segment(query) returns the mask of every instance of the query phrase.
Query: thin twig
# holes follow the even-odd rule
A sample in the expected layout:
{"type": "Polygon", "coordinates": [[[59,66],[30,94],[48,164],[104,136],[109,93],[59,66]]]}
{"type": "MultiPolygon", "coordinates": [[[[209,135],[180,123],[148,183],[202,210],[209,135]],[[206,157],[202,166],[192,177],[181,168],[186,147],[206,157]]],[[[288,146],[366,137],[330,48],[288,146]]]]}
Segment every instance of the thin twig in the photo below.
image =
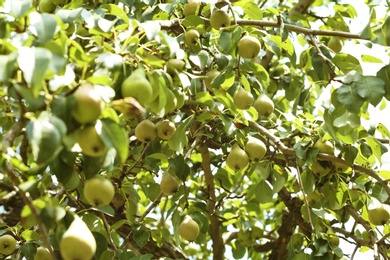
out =
{"type": "Polygon", "coordinates": [[[160,203],[162,198],[164,194],[161,192],[160,192],[156,199],[153,201],[145,211],[139,218],[139,222],[142,222],[147,215],[160,203]]]}
{"type": "Polygon", "coordinates": [[[303,182],[302,179],[299,166],[298,165],[298,159],[296,156],[296,171],[297,169],[298,182],[301,190],[303,194],[303,200],[306,207],[307,208],[308,220],[312,229],[313,231],[314,229],[314,227],[312,222],[311,213],[311,208],[308,202],[306,193],[304,190],[303,182]]]}

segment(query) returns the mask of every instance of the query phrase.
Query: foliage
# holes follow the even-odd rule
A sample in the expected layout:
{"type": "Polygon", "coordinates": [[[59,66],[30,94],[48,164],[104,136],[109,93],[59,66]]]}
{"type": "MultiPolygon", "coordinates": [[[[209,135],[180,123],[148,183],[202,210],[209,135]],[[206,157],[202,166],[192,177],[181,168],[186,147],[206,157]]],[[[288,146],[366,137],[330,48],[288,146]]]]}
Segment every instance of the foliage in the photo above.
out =
{"type": "Polygon", "coordinates": [[[0,234],[11,234],[19,243],[12,257],[32,259],[41,245],[49,249],[53,257],[60,259],[59,244],[61,237],[70,225],[73,213],[77,213],[91,230],[97,244],[94,259],[187,259],[241,259],[340,259],[353,253],[345,247],[349,245],[361,251],[373,250],[374,258],[388,258],[390,245],[387,239],[390,226],[387,222],[377,226],[370,222],[368,212],[374,200],[386,209],[390,205],[388,180],[390,173],[383,165],[390,137],[385,118],[374,119],[374,111],[386,108],[390,95],[390,69],[387,55],[389,18],[379,16],[384,7],[381,1],[366,1],[367,23],[358,34],[351,32],[350,23],[363,18],[353,5],[326,0],[276,1],[206,1],[196,4],[195,13],[184,16],[185,0],[162,1],[107,0],[99,1],[75,0],[56,6],[53,13],[43,13],[37,0],[0,0],[0,104],[1,146],[0,201],[4,207],[1,212],[0,234]],[[72,114],[78,101],[73,94],[83,84],[91,84],[104,102],[104,108],[96,121],[81,125],[72,114]],[[232,146],[243,148],[250,137],[260,139],[268,151],[264,157],[237,171],[225,165],[232,146]],[[115,187],[115,196],[109,205],[91,206],[83,192],[84,182],[98,175],[109,179],[115,187]],[[135,136],[135,128],[144,118],[156,123],[167,119],[175,123],[176,132],[168,141],[154,136],[139,141],[135,136]],[[236,107],[233,95],[243,89],[249,92],[255,100],[265,95],[271,99],[275,109],[271,115],[262,115],[257,105],[244,110],[236,107]],[[122,83],[137,69],[149,81],[153,90],[151,95],[123,96],[122,83]],[[237,52],[237,43],[247,34],[260,40],[261,50],[255,59],[243,59],[237,52]],[[188,214],[198,223],[200,232],[193,243],[179,237],[179,225],[188,214]],[[214,9],[222,9],[230,15],[232,25],[216,30],[210,26],[209,18],[214,9]],[[159,184],[164,171],[179,180],[181,187],[172,195],[163,195],[159,184]],[[318,139],[329,141],[334,149],[330,153],[313,146],[318,139]],[[344,47],[337,53],[326,44],[336,37],[344,47]],[[185,45],[185,31],[197,30],[196,39],[185,45]],[[94,143],[88,156],[78,143],[94,143]],[[215,70],[221,72],[210,82],[207,72],[215,70]],[[80,140],[79,135],[86,127],[93,132],[80,140]]]}

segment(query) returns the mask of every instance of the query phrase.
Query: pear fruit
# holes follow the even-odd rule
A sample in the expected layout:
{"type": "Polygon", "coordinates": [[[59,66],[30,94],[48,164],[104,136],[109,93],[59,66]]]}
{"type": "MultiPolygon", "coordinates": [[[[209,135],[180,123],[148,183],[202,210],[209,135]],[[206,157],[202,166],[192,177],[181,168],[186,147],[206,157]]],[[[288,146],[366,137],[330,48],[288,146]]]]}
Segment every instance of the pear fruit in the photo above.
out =
{"type": "Polygon", "coordinates": [[[78,139],[78,143],[81,149],[82,149],[82,153],[92,157],[96,157],[103,156],[106,152],[106,146],[103,142],[98,133],[96,128],[100,126],[96,125],[96,126],[93,125],[87,125],[79,132],[78,139]]]}
{"type": "Polygon", "coordinates": [[[165,108],[165,115],[175,110],[177,105],[177,99],[173,92],[169,89],[167,88],[165,92],[166,96],[166,102],[164,110],[165,108]]]}
{"type": "Polygon", "coordinates": [[[311,166],[311,169],[313,173],[321,176],[321,177],[325,176],[330,173],[330,169],[331,168],[327,167],[327,162],[322,162],[322,165],[320,162],[316,161],[315,160],[311,166]]]}
{"type": "Polygon", "coordinates": [[[7,234],[0,236],[0,254],[5,255],[10,255],[15,251],[17,242],[15,238],[12,236],[8,234],[7,234]]]}
{"type": "Polygon", "coordinates": [[[113,184],[107,179],[101,176],[96,176],[85,181],[83,193],[88,202],[96,206],[109,205],[115,194],[115,188],[113,184]]]}
{"type": "Polygon", "coordinates": [[[153,140],[157,137],[157,133],[156,126],[153,122],[147,119],[145,119],[138,124],[135,129],[135,135],[138,140],[144,143],[145,143],[149,142],[153,140]]]}
{"type": "Polygon", "coordinates": [[[38,5],[39,7],[40,12],[49,13],[53,13],[55,11],[56,7],[56,5],[51,2],[53,1],[49,0],[40,0],[38,5]]]}
{"type": "Polygon", "coordinates": [[[183,70],[185,65],[185,62],[183,60],[177,59],[172,59],[168,61],[167,60],[166,67],[167,73],[172,76],[174,76],[177,70],[178,73],[179,72],[183,70]]]}
{"type": "Polygon", "coordinates": [[[259,117],[262,116],[268,117],[273,113],[274,109],[274,104],[272,100],[266,95],[261,93],[255,101],[253,105],[253,106],[256,110],[258,113],[259,117]]]}
{"type": "Polygon", "coordinates": [[[320,153],[332,154],[333,156],[334,152],[334,148],[331,142],[327,141],[323,142],[321,137],[314,143],[313,147],[318,148],[320,153]]]}
{"type": "Polygon", "coordinates": [[[35,255],[34,260],[51,260],[52,258],[50,253],[48,249],[44,247],[40,246],[41,247],[38,247],[35,255]]]}
{"type": "Polygon", "coordinates": [[[257,57],[260,51],[261,47],[259,40],[255,37],[253,36],[247,35],[242,37],[239,41],[237,45],[238,49],[238,53],[242,58],[249,59],[253,59],[257,57]]]}
{"type": "Polygon", "coordinates": [[[198,236],[200,231],[198,223],[192,219],[188,214],[184,219],[179,226],[179,233],[180,237],[188,241],[194,241],[198,236]]]}
{"type": "Polygon", "coordinates": [[[200,1],[196,0],[189,0],[185,5],[184,3],[183,9],[183,13],[185,17],[189,16],[190,15],[195,15],[197,8],[200,3],[200,1]]]}
{"type": "Polygon", "coordinates": [[[194,29],[191,29],[185,33],[184,38],[184,43],[189,47],[193,47],[197,45],[199,43],[200,35],[198,31],[194,29]]]}
{"type": "Polygon", "coordinates": [[[220,73],[220,72],[216,70],[210,70],[212,71],[208,71],[205,76],[207,77],[204,80],[204,82],[206,86],[209,91],[214,91],[214,90],[211,84],[214,79],[221,74],[220,73]]]}
{"type": "Polygon", "coordinates": [[[259,161],[265,156],[267,149],[264,143],[259,139],[250,136],[249,135],[248,140],[245,145],[245,151],[248,155],[249,159],[256,162],[259,161]]]}
{"type": "Polygon", "coordinates": [[[374,198],[372,198],[372,203],[368,205],[368,218],[371,224],[372,223],[374,225],[382,225],[386,224],[389,220],[390,219],[390,215],[389,211],[385,208],[385,206],[376,199],[374,198]]]}
{"type": "Polygon", "coordinates": [[[133,97],[143,106],[148,102],[152,101],[153,89],[151,84],[146,77],[144,70],[140,67],[133,71],[130,76],[125,79],[122,83],[121,88],[121,92],[123,97],[133,97]]]}
{"type": "Polygon", "coordinates": [[[227,166],[230,168],[235,171],[239,171],[247,167],[249,160],[248,154],[242,149],[237,145],[239,144],[234,144],[230,152],[227,157],[226,162],[227,166]]]}
{"type": "Polygon", "coordinates": [[[221,29],[219,28],[230,26],[231,22],[230,18],[227,12],[223,10],[219,9],[214,9],[210,17],[210,23],[211,27],[217,30],[221,29]]]}
{"type": "Polygon", "coordinates": [[[336,37],[332,37],[328,42],[327,45],[333,52],[338,53],[342,50],[342,43],[340,39],[336,37]]]}
{"type": "Polygon", "coordinates": [[[236,107],[243,110],[249,109],[252,105],[254,101],[254,98],[252,94],[244,89],[240,87],[235,93],[233,96],[233,100],[236,107]]]}
{"type": "Polygon", "coordinates": [[[67,3],[69,1],[67,0],[51,0],[52,3],[56,5],[63,5],[67,3]]]}
{"type": "Polygon", "coordinates": [[[172,138],[176,131],[176,128],[175,123],[169,120],[162,120],[156,124],[157,134],[158,137],[163,140],[168,140],[172,138]]]}
{"type": "Polygon", "coordinates": [[[171,195],[175,194],[179,188],[180,185],[178,180],[167,171],[163,173],[160,184],[160,188],[163,193],[168,196],[171,195]]]}
{"type": "Polygon", "coordinates": [[[61,238],[59,247],[61,255],[64,260],[90,260],[94,255],[96,251],[96,243],[95,239],[93,235],[84,221],[77,216],[76,215],[74,219],[69,228],[65,232],[61,238]]]}
{"type": "Polygon", "coordinates": [[[98,119],[102,112],[104,108],[104,103],[100,94],[91,84],[87,83],[82,85],[74,92],[74,96],[76,101],[71,113],[74,118],[78,123],[82,124],[93,123],[98,119]]]}

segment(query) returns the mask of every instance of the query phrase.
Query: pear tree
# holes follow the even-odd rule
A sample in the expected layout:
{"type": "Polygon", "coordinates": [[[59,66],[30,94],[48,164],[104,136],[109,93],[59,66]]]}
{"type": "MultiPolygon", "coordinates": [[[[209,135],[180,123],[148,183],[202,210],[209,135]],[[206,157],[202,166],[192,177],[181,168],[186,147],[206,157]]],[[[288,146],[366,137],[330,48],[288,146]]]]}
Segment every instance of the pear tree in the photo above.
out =
{"type": "Polygon", "coordinates": [[[172,0],[149,1],[111,0],[91,1],[87,0],[0,0],[0,203],[0,259],[216,259],[389,259],[390,199],[388,148],[390,143],[389,104],[390,96],[389,9],[387,1],[321,0],[250,1],[172,0]]]}

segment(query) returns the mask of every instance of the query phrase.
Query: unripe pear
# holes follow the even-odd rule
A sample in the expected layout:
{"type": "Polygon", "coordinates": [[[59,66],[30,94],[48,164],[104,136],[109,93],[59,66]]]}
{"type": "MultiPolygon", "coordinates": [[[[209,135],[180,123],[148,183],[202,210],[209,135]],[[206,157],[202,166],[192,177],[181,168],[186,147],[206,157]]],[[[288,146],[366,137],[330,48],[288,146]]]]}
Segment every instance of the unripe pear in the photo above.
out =
{"type": "Polygon", "coordinates": [[[35,255],[34,260],[51,260],[52,258],[50,253],[48,249],[44,247],[41,246],[37,248],[37,251],[35,255]]]}
{"type": "Polygon", "coordinates": [[[211,27],[217,30],[221,29],[219,28],[230,26],[231,22],[230,18],[226,11],[219,9],[214,9],[210,17],[210,23],[211,27]]]}
{"type": "Polygon", "coordinates": [[[333,52],[338,53],[342,50],[342,43],[340,39],[336,37],[332,37],[328,42],[327,45],[333,52]]]}
{"type": "Polygon", "coordinates": [[[204,82],[206,86],[209,91],[214,91],[214,90],[211,84],[214,78],[215,78],[220,75],[220,72],[216,70],[212,70],[208,72],[207,72],[205,76],[207,77],[204,80],[204,82]]]}
{"type": "Polygon", "coordinates": [[[90,260],[94,255],[96,251],[96,242],[94,237],[86,224],[76,215],[73,221],[62,237],[59,246],[61,255],[64,260],[90,260]]]}
{"type": "Polygon", "coordinates": [[[131,97],[135,98],[143,107],[147,102],[150,102],[153,94],[153,88],[151,84],[146,77],[145,73],[143,69],[144,68],[137,68],[137,69],[133,71],[131,75],[123,81],[121,88],[122,96],[125,97],[131,97]]]}
{"type": "Polygon", "coordinates": [[[89,156],[96,157],[103,156],[106,152],[106,146],[103,142],[98,133],[96,127],[98,127],[99,126],[87,125],[79,132],[78,139],[78,143],[83,153],[89,156]]]}
{"type": "Polygon", "coordinates": [[[314,174],[317,174],[323,177],[324,176],[326,176],[329,172],[330,174],[330,168],[327,166],[327,162],[322,162],[322,165],[320,162],[316,161],[315,160],[311,166],[311,169],[314,174]]]}
{"type": "Polygon", "coordinates": [[[200,1],[196,0],[189,0],[188,3],[184,4],[183,8],[183,12],[184,16],[194,15],[196,12],[197,8],[200,3],[200,1]]]}
{"type": "Polygon", "coordinates": [[[237,145],[239,144],[234,144],[230,152],[227,157],[226,162],[227,166],[233,170],[236,171],[242,170],[242,169],[246,168],[249,162],[249,158],[247,153],[242,149],[237,145]]]}
{"type": "Polygon", "coordinates": [[[242,88],[239,88],[237,92],[233,95],[233,101],[237,108],[244,110],[249,109],[252,105],[254,101],[254,99],[253,95],[249,92],[242,88]]]}
{"type": "Polygon", "coordinates": [[[102,112],[104,108],[104,103],[100,94],[91,84],[87,83],[80,86],[74,93],[75,101],[76,99],[75,105],[71,112],[76,121],[81,124],[93,123],[98,119],[102,112]]]}
{"type": "Polygon", "coordinates": [[[168,196],[171,195],[175,194],[179,188],[180,185],[178,180],[168,172],[167,171],[163,173],[162,178],[160,184],[160,188],[163,193],[168,196]]]}
{"type": "Polygon", "coordinates": [[[179,227],[179,235],[184,239],[188,241],[194,241],[198,236],[200,231],[198,223],[192,219],[189,215],[187,215],[182,222],[179,227]]]}
{"type": "Polygon", "coordinates": [[[176,128],[175,123],[169,120],[162,120],[156,124],[157,134],[160,139],[167,140],[171,139],[174,134],[175,134],[176,130],[176,128]]]}
{"type": "Polygon", "coordinates": [[[253,106],[256,110],[258,113],[259,117],[262,116],[268,117],[273,113],[274,109],[274,104],[272,100],[266,95],[265,94],[261,94],[255,101],[253,105],[253,106]]]}
{"type": "Polygon", "coordinates": [[[247,143],[245,145],[245,150],[249,157],[252,161],[259,161],[265,156],[267,149],[264,143],[259,139],[249,136],[248,139],[247,143]]]}
{"type": "Polygon", "coordinates": [[[51,13],[53,13],[55,11],[56,7],[56,5],[51,2],[53,1],[49,0],[40,0],[39,3],[39,8],[40,12],[51,13]]]}
{"type": "Polygon", "coordinates": [[[8,234],[7,234],[0,236],[0,254],[7,255],[5,256],[10,255],[15,251],[17,242],[15,238],[12,236],[8,234]]]}
{"type": "Polygon", "coordinates": [[[369,206],[368,204],[368,218],[371,223],[375,225],[382,225],[386,224],[389,220],[390,218],[390,214],[386,207],[376,199],[374,198],[372,198],[372,202],[369,206]]]}
{"type": "Polygon", "coordinates": [[[115,194],[115,188],[113,184],[107,179],[103,177],[99,176],[85,180],[84,189],[83,191],[84,195],[88,202],[96,206],[109,205],[115,194]]]}
{"type": "Polygon", "coordinates": [[[238,49],[238,54],[242,57],[246,59],[252,59],[258,56],[259,52],[260,52],[261,46],[259,41],[256,37],[248,35],[242,37],[239,41],[237,45],[238,49]]]}
{"type": "Polygon", "coordinates": [[[318,148],[320,153],[332,154],[333,156],[334,152],[334,148],[331,142],[329,141],[327,141],[323,142],[321,137],[314,143],[313,147],[318,148]]]}
{"type": "Polygon", "coordinates": [[[167,73],[171,75],[175,75],[176,71],[180,72],[181,71],[183,70],[185,66],[185,62],[183,60],[177,59],[172,59],[168,61],[167,60],[166,67],[167,73]]]}
{"type": "Polygon", "coordinates": [[[135,135],[138,140],[144,143],[145,143],[149,142],[153,140],[157,137],[157,133],[156,126],[153,122],[147,119],[145,119],[138,124],[135,129],[135,135]]]}
{"type": "Polygon", "coordinates": [[[184,42],[187,46],[192,47],[196,46],[197,45],[199,41],[200,35],[198,31],[194,29],[190,29],[192,30],[187,31],[184,36],[184,42]]]}

